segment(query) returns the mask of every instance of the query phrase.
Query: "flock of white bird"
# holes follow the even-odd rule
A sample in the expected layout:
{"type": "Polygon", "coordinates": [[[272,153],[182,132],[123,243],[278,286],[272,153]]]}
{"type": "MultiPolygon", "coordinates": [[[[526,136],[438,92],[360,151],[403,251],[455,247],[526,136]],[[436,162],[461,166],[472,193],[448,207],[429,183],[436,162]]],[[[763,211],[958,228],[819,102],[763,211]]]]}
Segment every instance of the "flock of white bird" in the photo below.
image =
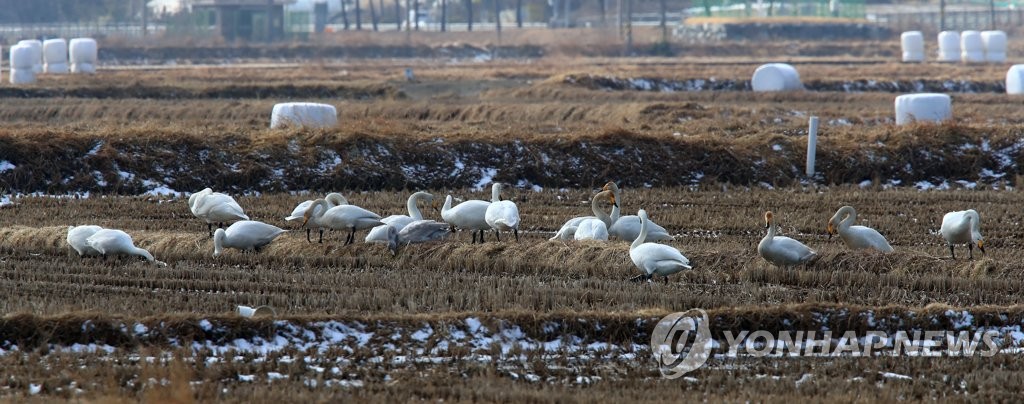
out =
{"type": "MultiPolygon", "coordinates": [[[[351,204],[340,193],[330,193],[323,198],[301,202],[285,220],[294,221],[301,219],[309,243],[313,227],[319,230],[319,243],[323,243],[323,229],[347,231],[345,245],[354,243],[356,231],[369,230],[365,243],[386,243],[393,255],[401,245],[443,240],[453,229],[472,231],[472,243],[484,242],[485,231],[493,230],[499,242],[501,231],[512,232],[517,242],[520,219],[517,204],[501,197],[505,184],[494,183],[491,201],[469,200],[453,206],[453,197],[449,194],[440,210],[443,222],[425,219],[418,207],[421,202],[436,207],[434,196],[426,192],[415,192],[407,200],[408,215],[394,215],[383,218],[375,213],[351,204]]],[[[620,214],[621,191],[614,182],[609,182],[591,201],[592,216],[575,217],[565,222],[550,240],[608,240],[612,237],[631,242],[629,256],[641,273],[632,280],[650,280],[655,276],[668,276],[693,267],[692,262],[677,249],[657,242],[675,240],[666,230],[652,221],[642,208],[636,216],[620,214]],[[601,200],[608,200],[612,206],[611,213],[606,213],[600,206],[601,200]]],[[[207,188],[189,196],[189,207],[193,215],[205,221],[214,242],[214,258],[226,248],[257,252],[286,231],[273,225],[251,220],[231,196],[207,188]],[[224,230],[225,222],[235,222],[224,230]]],[[[117,255],[140,256],[155,264],[165,265],[146,250],[135,246],[131,236],[120,230],[91,225],[68,227],[67,242],[81,256],[100,256],[117,255]]],[[[764,215],[767,233],[757,246],[758,255],[776,266],[789,267],[809,264],[818,258],[817,252],[797,240],[779,235],[773,212],[764,215]]],[[[830,219],[827,226],[829,238],[837,234],[850,249],[872,249],[884,253],[895,251],[884,236],[870,227],[854,225],[858,215],[852,206],[842,206],[830,219]]],[[[940,231],[955,259],[954,244],[967,244],[972,260],[975,245],[984,253],[984,241],[980,231],[980,217],[974,209],[947,213],[943,218],[940,231]]]]}

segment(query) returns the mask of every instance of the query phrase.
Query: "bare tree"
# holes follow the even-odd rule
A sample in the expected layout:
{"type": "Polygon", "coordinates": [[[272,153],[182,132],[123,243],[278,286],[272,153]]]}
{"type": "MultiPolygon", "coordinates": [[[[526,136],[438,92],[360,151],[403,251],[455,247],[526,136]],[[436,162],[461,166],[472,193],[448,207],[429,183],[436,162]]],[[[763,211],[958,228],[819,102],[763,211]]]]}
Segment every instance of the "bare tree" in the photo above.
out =
{"type": "Polygon", "coordinates": [[[370,8],[372,27],[373,31],[376,32],[378,31],[378,14],[374,3],[373,0],[370,0],[369,4],[370,8]]]}
{"type": "Polygon", "coordinates": [[[343,24],[344,30],[349,30],[350,26],[348,16],[346,5],[346,1],[342,1],[341,4],[341,13],[343,21],[343,24]]]}
{"type": "Polygon", "coordinates": [[[360,30],[362,29],[361,20],[361,0],[355,0],[355,20],[356,30],[360,30]]]}
{"type": "Polygon", "coordinates": [[[463,0],[466,8],[467,22],[467,30],[472,32],[473,24],[473,7],[472,0],[463,0]]]}
{"type": "Polygon", "coordinates": [[[523,24],[523,14],[522,10],[523,2],[522,0],[517,0],[516,3],[516,20],[517,28],[522,28],[523,24]]]}
{"type": "Polygon", "coordinates": [[[496,28],[497,34],[500,41],[501,29],[502,29],[501,24],[500,14],[501,6],[501,0],[493,0],[494,4],[494,8],[496,28]]]}
{"type": "MultiPolygon", "coordinates": [[[[412,27],[412,24],[407,17],[406,22],[406,31],[411,31],[412,27]]],[[[411,0],[406,0],[406,10],[412,10],[411,5],[411,0]]]]}
{"type": "Polygon", "coordinates": [[[402,13],[401,0],[394,0],[395,10],[395,14],[396,28],[397,32],[402,30],[402,20],[403,22],[402,13]]]}
{"type": "Polygon", "coordinates": [[[606,1],[608,0],[598,0],[600,15],[600,22],[602,27],[605,27],[607,23],[606,17],[607,11],[607,6],[606,1]]]}
{"type": "Polygon", "coordinates": [[[419,0],[413,0],[413,21],[415,28],[416,31],[419,31],[420,26],[419,23],[419,0]]]}
{"type": "Polygon", "coordinates": [[[441,32],[446,32],[447,14],[447,0],[440,0],[441,4],[441,15],[440,28],[441,32]]]}
{"type": "Polygon", "coordinates": [[[661,29],[662,33],[662,38],[661,40],[663,43],[668,41],[667,15],[667,7],[666,0],[660,0],[660,20],[659,25],[661,29]]]}

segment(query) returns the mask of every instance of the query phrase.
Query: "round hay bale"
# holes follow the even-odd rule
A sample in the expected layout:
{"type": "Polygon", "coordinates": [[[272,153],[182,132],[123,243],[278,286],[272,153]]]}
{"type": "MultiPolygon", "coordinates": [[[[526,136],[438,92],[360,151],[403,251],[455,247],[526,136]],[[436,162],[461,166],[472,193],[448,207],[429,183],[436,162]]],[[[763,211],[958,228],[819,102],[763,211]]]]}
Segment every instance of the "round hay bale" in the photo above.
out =
{"type": "Polygon", "coordinates": [[[44,72],[51,74],[65,74],[69,72],[68,59],[68,48],[67,41],[61,37],[57,39],[50,39],[43,42],[44,72]]]}
{"type": "Polygon", "coordinates": [[[1024,64],[1010,66],[1006,76],[1006,88],[1007,94],[1024,94],[1024,64]]]}
{"type": "Polygon", "coordinates": [[[939,46],[938,61],[943,62],[958,62],[960,59],[960,34],[955,31],[943,31],[938,34],[938,44],[939,46]]]}
{"type": "Polygon", "coordinates": [[[72,73],[95,73],[95,67],[98,57],[98,46],[95,40],[91,38],[74,38],[69,43],[69,53],[72,73]]]}
{"type": "Polygon", "coordinates": [[[751,84],[753,91],[760,92],[787,91],[802,90],[803,86],[800,80],[798,71],[791,65],[782,63],[772,63],[759,66],[753,74],[751,84]]]}
{"type": "Polygon", "coordinates": [[[273,107],[270,128],[275,129],[289,127],[324,128],[335,127],[337,124],[337,112],[335,107],[331,105],[305,102],[296,102],[292,103],[281,103],[277,104],[273,107]]]}
{"type": "Polygon", "coordinates": [[[902,62],[923,62],[925,59],[925,55],[924,38],[922,32],[918,31],[910,31],[901,33],[902,62]]]}
{"type": "Polygon", "coordinates": [[[32,69],[36,74],[42,73],[43,71],[42,61],[43,55],[43,43],[38,40],[22,40],[17,43],[20,45],[26,45],[32,48],[32,58],[33,62],[32,69]]]}
{"type": "Polygon", "coordinates": [[[981,34],[985,50],[985,59],[989,62],[1001,63],[1006,61],[1007,41],[1007,36],[1005,32],[1001,31],[983,31],[981,34]]]}
{"type": "Polygon", "coordinates": [[[11,71],[9,79],[11,84],[30,84],[36,82],[35,72],[32,70],[34,65],[33,60],[35,53],[32,47],[26,44],[18,44],[10,48],[10,59],[11,71]]]}
{"type": "Polygon", "coordinates": [[[966,63],[979,63],[985,61],[985,51],[984,42],[982,38],[981,33],[977,31],[970,30],[968,31],[963,31],[960,36],[961,42],[960,46],[961,50],[961,60],[966,63]]]}
{"type": "Polygon", "coordinates": [[[951,118],[952,114],[950,95],[934,93],[920,93],[918,94],[907,94],[896,97],[895,102],[896,124],[901,125],[921,121],[939,122],[951,118]]]}

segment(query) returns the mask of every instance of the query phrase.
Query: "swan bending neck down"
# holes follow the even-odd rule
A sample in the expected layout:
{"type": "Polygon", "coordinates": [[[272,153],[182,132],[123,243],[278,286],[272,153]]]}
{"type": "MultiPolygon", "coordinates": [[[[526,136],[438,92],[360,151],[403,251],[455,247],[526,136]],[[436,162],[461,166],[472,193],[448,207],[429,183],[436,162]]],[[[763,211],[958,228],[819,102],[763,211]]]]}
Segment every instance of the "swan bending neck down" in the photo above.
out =
{"type": "Polygon", "coordinates": [[[949,247],[952,259],[955,259],[954,244],[967,244],[969,251],[969,259],[973,259],[973,247],[976,245],[983,254],[985,253],[984,246],[984,239],[980,232],[980,217],[976,210],[970,209],[969,210],[950,212],[944,215],[940,229],[940,233],[946,241],[949,247]]]}
{"type": "Polygon", "coordinates": [[[139,256],[144,258],[148,261],[157,265],[165,266],[166,263],[156,260],[150,252],[144,249],[136,247],[133,242],[132,237],[123,231],[114,229],[103,229],[96,232],[87,238],[87,244],[105,257],[109,255],[120,255],[139,256]]]}
{"type": "Polygon", "coordinates": [[[857,226],[852,224],[856,221],[857,214],[855,210],[852,206],[842,206],[829,221],[827,228],[830,240],[834,234],[838,234],[848,247],[852,249],[874,249],[884,253],[895,251],[889,243],[879,232],[874,229],[864,226],[857,226]]]}
{"type": "Polygon", "coordinates": [[[500,242],[500,231],[513,231],[516,241],[519,241],[518,232],[518,227],[520,223],[520,218],[517,206],[514,202],[506,200],[501,200],[500,194],[504,187],[503,183],[495,183],[492,187],[492,201],[488,206],[485,213],[485,220],[490,227],[494,230],[496,239],[500,242]]]}
{"type": "Polygon", "coordinates": [[[641,272],[639,276],[630,279],[634,281],[651,280],[654,275],[664,276],[667,285],[667,276],[685,270],[693,269],[689,259],[676,249],[666,245],[654,243],[646,243],[645,240],[649,222],[646,211],[642,209],[637,213],[640,219],[640,233],[630,246],[630,258],[641,272]]]}
{"type": "Polygon", "coordinates": [[[438,222],[431,220],[417,220],[407,225],[400,231],[391,226],[385,224],[388,247],[394,256],[397,252],[398,248],[402,245],[440,241],[449,234],[449,225],[446,223],[438,222]]]}
{"type": "MultiPolygon", "coordinates": [[[[284,219],[287,221],[296,221],[303,218],[303,215],[307,209],[311,206],[314,201],[312,200],[306,200],[297,205],[289,216],[284,219]]],[[[347,205],[348,203],[347,199],[340,193],[333,192],[326,195],[324,199],[327,201],[330,207],[343,205],[347,205]]],[[[317,225],[319,232],[319,243],[322,243],[323,239],[323,228],[317,225]]],[[[307,242],[311,243],[311,227],[306,228],[307,242]]]]}
{"type": "Polygon", "coordinates": [[[233,248],[245,251],[254,251],[259,252],[262,247],[268,244],[286,231],[275,226],[256,221],[240,221],[233,224],[226,229],[217,229],[214,236],[214,251],[213,256],[217,257],[222,253],[224,248],[233,248]]]}
{"type": "Polygon", "coordinates": [[[768,232],[758,245],[758,252],[764,259],[773,264],[780,267],[790,267],[808,263],[816,259],[818,255],[815,251],[802,243],[789,237],[777,236],[778,225],[773,219],[773,213],[769,211],[765,213],[765,221],[768,232]]]}

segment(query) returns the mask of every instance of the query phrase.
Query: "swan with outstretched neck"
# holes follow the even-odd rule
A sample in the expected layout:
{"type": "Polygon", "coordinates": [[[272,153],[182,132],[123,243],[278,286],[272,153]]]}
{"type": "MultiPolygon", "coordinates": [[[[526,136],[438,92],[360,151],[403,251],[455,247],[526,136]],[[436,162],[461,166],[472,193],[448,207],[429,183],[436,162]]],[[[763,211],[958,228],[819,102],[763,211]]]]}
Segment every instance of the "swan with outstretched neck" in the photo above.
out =
{"type": "Polygon", "coordinates": [[[837,233],[847,246],[852,249],[873,249],[885,253],[895,251],[889,243],[884,236],[874,229],[865,226],[853,225],[855,223],[857,216],[856,210],[851,206],[842,206],[829,221],[826,229],[830,238],[837,233]]]}
{"type": "Polygon", "coordinates": [[[131,236],[123,231],[115,229],[102,229],[89,236],[86,240],[89,246],[105,257],[112,255],[140,256],[152,263],[159,265],[166,265],[164,262],[156,260],[150,252],[144,249],[135,246],[131,236]]]}
{"type": "Polygon", "coordinates": [[[650,281],[654,275],[664,276],[666,285],[668,276],[684,270],[692,269],[691,261],[677,249],[667,245],[645,242],[646,235],[649,228],[649,221],[646,211],[642,209],[637,212],[641,222],[640,235],[633,241],[630,247],[630,257],[637,268],[641,271],[640,275],[630,279],[635,281],[646,280],[650,281]]]}
{"type": "Polygon", "coordinates": [[[762,258],[779,267],[789,267],[806,264],[816,259],[818,255],[815,251],[798,241],[788,237],[777,235],[778,229],[778,225],[774,220],[773,212],[769,211],[764,214],[765,226],[768,230],[767,234],[760,242],[757,249],[762,258]]]}
{"type": "Polygon", "coordinates": [[[976,210],[968,209],[970,210],[950,212],[944,215],[941,226],[940,233],[946,241],[949,247],[952,259],[955,259],[954,244],[967,244],[969,251],[969,259],[973,259],[973,249],[976,245],[982,253],[985,254],[984,245],[984,239],[980,232],[980,217],[976,210]]]}

